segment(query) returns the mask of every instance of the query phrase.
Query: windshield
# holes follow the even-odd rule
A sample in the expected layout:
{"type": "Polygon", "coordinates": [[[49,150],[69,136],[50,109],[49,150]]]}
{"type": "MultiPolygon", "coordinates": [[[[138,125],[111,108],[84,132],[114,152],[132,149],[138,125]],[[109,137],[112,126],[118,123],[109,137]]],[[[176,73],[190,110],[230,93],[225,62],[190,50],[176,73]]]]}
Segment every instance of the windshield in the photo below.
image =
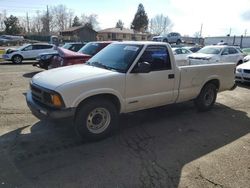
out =
{"type": "Polygon", "coordinates": [[[102,50],[88,61],[87,65],[91,65],[94,66],[111,70],[113,70],[124,73],[127,71],[140,51],[143,45],[122,44],[121,44],[111,44],[102,50]]]}
{"type": "Polygon", "coordinates": [[[98,43],[88,43],[78,51],[79,52],[85,54],[90,55],[92,56],[96,54],[98,49],[99,49],[99,45],[101,44],[98,43]]]}
{"type": "Polygon", "coordinates": [[[205,47],[198,51],[199,53],[210,54],[219,54],[220,53],[222,48],[214,47],[205,47]]]}

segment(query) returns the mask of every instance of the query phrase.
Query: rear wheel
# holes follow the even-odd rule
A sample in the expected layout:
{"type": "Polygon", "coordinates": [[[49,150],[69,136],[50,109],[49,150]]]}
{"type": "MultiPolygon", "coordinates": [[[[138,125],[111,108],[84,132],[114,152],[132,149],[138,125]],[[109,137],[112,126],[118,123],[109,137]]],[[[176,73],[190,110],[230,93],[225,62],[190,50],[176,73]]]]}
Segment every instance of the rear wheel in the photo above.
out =
{"type": "Polygon", "coordinates": [[[23,56],[18,55],[14,55],[12,58],[12,62],[16,64],[21,63],[22,63],[23,58],[21,57],[23,56]]]}
{"type": "Polygon", "coordinates": [[[163,43],[164,42],[168,43],[168,39],[163,39],[163,43]]]}
{"type": "Polygon", "coordinates": [[[216,84],[211,83],[207,83],[202,89],[199,95],[195,100],[194,102],[196,106],[199,111],[206,111],[210,109],[211,109],[214,104],[216,100],[217,94],[217,89],[215,85],[216,84]]]}
{"type": "Polygon", "coordinates": [[[105,99],[96,99],[90,100],[82,104],[79,108],[76,115],[75,120],[75,129],[78,136],[83,140],[93,141],[102,139],[110,135],[116,128],[117,127],[118,115],[117,109],[113,103],[105,99]]]}
{"type": "Polygon", "coordinates": [[[176,43],[178,46],[181,42],[181,40],[179,38],[176,43]]]}

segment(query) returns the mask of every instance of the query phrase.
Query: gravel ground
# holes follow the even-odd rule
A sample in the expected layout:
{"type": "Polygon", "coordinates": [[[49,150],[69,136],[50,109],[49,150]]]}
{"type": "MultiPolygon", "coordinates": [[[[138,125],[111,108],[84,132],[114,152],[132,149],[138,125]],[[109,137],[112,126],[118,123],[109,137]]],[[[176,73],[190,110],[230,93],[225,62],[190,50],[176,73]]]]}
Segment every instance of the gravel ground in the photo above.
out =
{"type": "Polygon", "coordinates": [[[76,140],[72,127],[72,122],[66,121],[57,124],[47,121],[40,121],[31,114],[25,102],[25,94],[29,85],[30,78],[41,70],[29,64],[17,65],[0,63],[0,70],[0,187],[26,187],[56,187],[60,188],[75,187],[108,187],[124,188],[137,187],[198,187],[236,187],[249,188],[250,181],[250,85],[240,85],[233,91],[219,93],[216,105],[211,111],[204,113],[197,113],[192,102],[188,102],[124,115],[120,119],[120,129],[114,136],[95,143],[81,143],[76,140]]]}

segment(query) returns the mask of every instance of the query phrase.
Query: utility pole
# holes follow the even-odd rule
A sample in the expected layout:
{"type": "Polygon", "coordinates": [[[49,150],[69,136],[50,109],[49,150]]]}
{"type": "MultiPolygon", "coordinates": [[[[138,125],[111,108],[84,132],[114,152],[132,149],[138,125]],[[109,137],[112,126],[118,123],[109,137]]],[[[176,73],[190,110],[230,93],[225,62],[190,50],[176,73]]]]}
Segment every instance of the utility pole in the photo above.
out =
{"type": "Polygon", "coordinates": [[[246,38],[247,35],[247,30],[246,28],[244,34],[246,38]]]}
{"type": "Polygon", "coordinates": [[[30,32],[30,23],[29,19],[28,12],[26,12],[26,16],[27,30],[29,34],[30,32]]]}
{"type": "Polygon", "coordinates": [[[50,22],[49,11],[48,4],[47,6],[46,19],[46,27],[45,31],[46,29],[46,34],[49,34],[50,32],[50,22]]]}
{"type": "Polygon", "coordinates": [[[202,22],[200,30],[200,39],[202,36],[203,24],[202,22]]]}

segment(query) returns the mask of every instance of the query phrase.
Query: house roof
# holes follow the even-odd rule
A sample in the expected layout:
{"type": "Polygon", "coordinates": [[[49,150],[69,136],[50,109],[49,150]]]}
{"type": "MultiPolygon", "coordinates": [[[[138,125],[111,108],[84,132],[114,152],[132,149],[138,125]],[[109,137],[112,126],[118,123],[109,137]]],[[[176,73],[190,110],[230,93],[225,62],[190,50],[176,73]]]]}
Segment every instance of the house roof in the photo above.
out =
{"type": "Polygon", "coordinates": [[[61,33],[68,32],[73,32],[83,28],[85,28],[93,31],[96,32],[96,31],[84,25],[82,26],[78,26],[69,28],[62,31],[61,32],[61,33]]]}
{"type": "Polygon", "coordinates": [[[135,32],[133,30],[125,28],[122,29],[118,28],[109,28],[102,30],[98,31],[98,33],[114,33],[129,34],[134,34],[135,32]]]}

